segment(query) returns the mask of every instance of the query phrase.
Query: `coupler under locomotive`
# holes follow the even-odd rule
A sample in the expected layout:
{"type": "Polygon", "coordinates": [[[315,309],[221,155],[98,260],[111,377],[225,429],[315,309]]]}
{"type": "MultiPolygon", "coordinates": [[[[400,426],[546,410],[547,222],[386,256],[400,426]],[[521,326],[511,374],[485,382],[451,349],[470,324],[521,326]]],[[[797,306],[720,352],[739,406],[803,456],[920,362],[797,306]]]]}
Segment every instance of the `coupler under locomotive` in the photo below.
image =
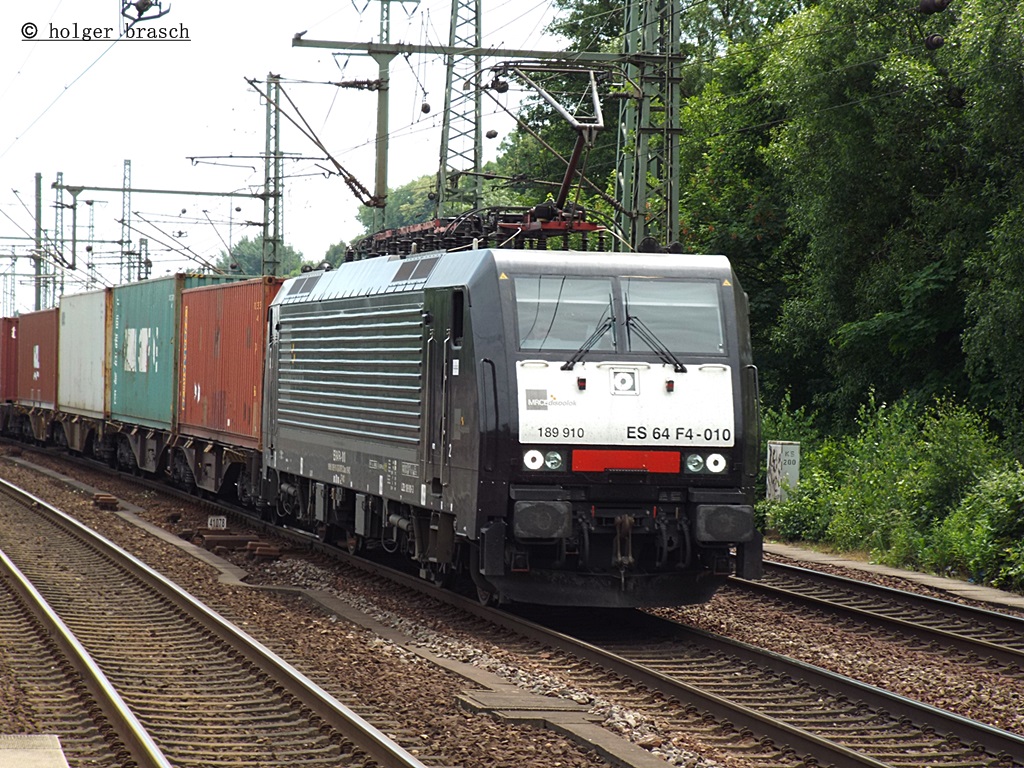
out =
{"type": "Polygon", "coordinates": [[[713,502],[632,507],[625,505],[597,505],[558,500],[519,500],[515,503],[511,521],[497,518],[480,530],[478,567],[470,570],[479,590],[512,601],[557,605],[572,604],[612,607],[705,603],[733,572],[748,579],[761,577],[762,538],[754,525],[753,508],[747,504],[713,502]]]}

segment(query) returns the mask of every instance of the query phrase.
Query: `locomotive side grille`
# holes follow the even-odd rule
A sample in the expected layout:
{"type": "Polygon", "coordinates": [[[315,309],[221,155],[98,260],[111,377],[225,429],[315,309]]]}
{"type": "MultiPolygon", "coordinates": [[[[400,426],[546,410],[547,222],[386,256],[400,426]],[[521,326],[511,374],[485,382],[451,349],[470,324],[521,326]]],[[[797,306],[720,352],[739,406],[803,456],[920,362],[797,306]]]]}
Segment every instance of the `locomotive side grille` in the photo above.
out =
{"type": "Polygon", "coordinates": [[[411,302],[406,294],[371,308],[359,299],[281,306],[278,354],[279,372],[279,425],[302,429],[379,439],[412,445],[419,443],[422,395],[421,359],[423,344],[422,302],[411,302]]]}

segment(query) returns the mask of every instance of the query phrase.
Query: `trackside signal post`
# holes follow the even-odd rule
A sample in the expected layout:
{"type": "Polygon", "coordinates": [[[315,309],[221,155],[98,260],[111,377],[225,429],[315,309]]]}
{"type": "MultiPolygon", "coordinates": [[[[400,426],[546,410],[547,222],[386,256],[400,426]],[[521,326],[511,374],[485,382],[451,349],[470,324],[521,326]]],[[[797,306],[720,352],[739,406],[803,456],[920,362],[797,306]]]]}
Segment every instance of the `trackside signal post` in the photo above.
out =
{"type": "Polygon", "coordinates": [[[800,465],[800,443],[787,441],[769,441],[768,446],[766,488],[766,496],[769,500],[784,501],[788,498],[788,491],[795,488],[799,481],[800,465]]]}

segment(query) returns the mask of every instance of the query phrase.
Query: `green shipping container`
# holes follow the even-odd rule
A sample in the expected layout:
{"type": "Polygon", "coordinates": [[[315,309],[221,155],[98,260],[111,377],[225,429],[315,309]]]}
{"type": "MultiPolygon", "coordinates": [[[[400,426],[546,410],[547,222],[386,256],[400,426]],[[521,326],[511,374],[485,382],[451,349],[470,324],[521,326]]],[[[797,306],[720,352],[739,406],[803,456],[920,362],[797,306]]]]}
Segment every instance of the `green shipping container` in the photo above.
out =
{"type": "Polygon", "coordinates": [[[181,293],[184,289],[233,281],[242,278],[208,275],[178,274],[115,287],[113,291],[111,362],[111,418],[116,421],[173,431],[175,427],[177,382],[178,378],[181,293]]]}

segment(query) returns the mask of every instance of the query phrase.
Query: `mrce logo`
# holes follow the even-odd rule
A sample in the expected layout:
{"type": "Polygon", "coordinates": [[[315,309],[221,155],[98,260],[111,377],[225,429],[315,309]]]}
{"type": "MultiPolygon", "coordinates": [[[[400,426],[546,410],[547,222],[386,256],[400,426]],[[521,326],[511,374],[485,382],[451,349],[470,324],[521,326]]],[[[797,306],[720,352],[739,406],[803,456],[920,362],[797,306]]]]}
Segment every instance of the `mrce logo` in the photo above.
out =
{"type": "Polygon", "coordinates": [[[549,394],[546,389],[525,389],[526,407],[527,410],[542,410],[546,411],[550,408],[567,407],[576,407],[576,400],[559,399],[549,394]]]}

